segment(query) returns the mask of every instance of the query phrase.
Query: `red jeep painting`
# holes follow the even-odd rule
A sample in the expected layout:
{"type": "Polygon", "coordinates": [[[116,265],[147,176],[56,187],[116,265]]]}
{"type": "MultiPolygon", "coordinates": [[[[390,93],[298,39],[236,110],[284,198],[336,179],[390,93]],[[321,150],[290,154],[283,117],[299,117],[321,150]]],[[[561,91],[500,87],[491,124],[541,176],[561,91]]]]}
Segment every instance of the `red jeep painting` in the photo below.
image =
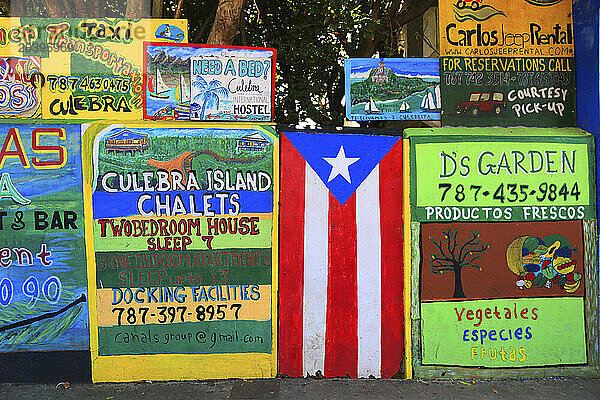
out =
{"type": "Polygon", "coordinates": [[[462,114],[469,114],[474,117],[477,117],[482,112],[490,112],[495,115],[499,115],[503,112],[505,107],[504,96],[503,92],[472,92],[468,101],[457,104],[456,109],[457,113],[462,114]]]}

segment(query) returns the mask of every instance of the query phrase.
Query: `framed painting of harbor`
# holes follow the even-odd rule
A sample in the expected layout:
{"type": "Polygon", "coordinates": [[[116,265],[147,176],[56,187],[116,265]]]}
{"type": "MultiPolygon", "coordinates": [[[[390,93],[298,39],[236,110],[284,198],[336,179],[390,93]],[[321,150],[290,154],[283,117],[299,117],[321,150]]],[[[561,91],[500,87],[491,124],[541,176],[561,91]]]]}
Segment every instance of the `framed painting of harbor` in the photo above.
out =
{"type": "Polygon", "coordinates": [[[260,121],[267,122],[273,120],[275,68],[276,49],[262,48],[168,43],[158,43],[146,42],[144,48],[144,119],[253,122],[260,121]]]}
{"type": "Polygon", "coordinates": [[[362,121],[377,120],[440,120],[441,103],[439,65],[438,59],[430,58],[352,58],[345,60],[345,82],[346,116],[348,120],[362,121]]]}

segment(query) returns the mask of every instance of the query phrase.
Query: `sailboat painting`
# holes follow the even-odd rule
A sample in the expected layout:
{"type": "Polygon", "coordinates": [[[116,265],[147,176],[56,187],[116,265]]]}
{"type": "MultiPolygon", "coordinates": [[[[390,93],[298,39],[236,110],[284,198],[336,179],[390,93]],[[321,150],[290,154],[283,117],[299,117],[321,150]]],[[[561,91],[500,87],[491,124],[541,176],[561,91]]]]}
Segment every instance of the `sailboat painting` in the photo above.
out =
{"type": "Polygon", "coordinates": [[[360,121],[377,120],[440,120],[441,100],[438,58],[352,58],[345,60],[345,84],[346,116],[348,120],[360,121]]]}
{"type": "Polygon", "coordinates": [[[203,45],[176,43],[145,43],[144,56],[144,90],[143,97],[144,119],[165,120],[244,121],[271,121],[273,113],[274,92],[273,88],[275,59],[276,53],[275,49],[240,47],[211,47],[203,45]]]}
{"type": "Polygon", "coordinates": [[[163,80],[159,69],[157,69],[156,72],[155,79],[150,78],[148,84],[149,96],[159,99],[165,99],[169,97],[169,96],[165,94],[169,91],[169,87],[165,84],[163,80]]]}

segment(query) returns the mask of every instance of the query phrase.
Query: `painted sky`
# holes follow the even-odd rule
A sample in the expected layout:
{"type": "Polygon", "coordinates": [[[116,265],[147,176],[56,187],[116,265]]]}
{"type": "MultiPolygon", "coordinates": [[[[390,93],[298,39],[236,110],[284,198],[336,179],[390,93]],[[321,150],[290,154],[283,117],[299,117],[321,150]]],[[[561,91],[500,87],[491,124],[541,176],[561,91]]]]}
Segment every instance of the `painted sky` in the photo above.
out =
{"type": "Polygon", "coordinates": [[[358,58],[354,59],[347,59],[345,63],[350,63],[351,71],[351,78],[367,77],[370,70],[378,67],[380,61],[383,60],[386,67],[391,68],[393,72],[399,75],[410,76],[420,76],[439,77],[439,62],[437,58],[417,59],[403,58],[405,59],[377,58],[358,58]]]}

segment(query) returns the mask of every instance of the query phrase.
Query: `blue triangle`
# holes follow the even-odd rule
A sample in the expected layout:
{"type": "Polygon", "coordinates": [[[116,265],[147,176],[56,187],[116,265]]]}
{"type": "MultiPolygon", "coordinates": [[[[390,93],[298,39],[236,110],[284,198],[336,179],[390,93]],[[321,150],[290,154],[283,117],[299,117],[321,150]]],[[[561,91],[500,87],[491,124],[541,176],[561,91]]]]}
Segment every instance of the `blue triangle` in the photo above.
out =
{"type": "Polygon", "coordinates": [[[399,139],[399,137],[367,135],[297,132],[285,132],[285,135],[306,161],[313,169],[340,204],[344,204],[358,188],[376,166],[385,156],[399,139]],[[346,158],[359,159],[348,165],[349,183],[342,174],[336,174],[329,180],[333,167],[325,158],[334,159],[339,156],[342,145],[346,158]]]}

